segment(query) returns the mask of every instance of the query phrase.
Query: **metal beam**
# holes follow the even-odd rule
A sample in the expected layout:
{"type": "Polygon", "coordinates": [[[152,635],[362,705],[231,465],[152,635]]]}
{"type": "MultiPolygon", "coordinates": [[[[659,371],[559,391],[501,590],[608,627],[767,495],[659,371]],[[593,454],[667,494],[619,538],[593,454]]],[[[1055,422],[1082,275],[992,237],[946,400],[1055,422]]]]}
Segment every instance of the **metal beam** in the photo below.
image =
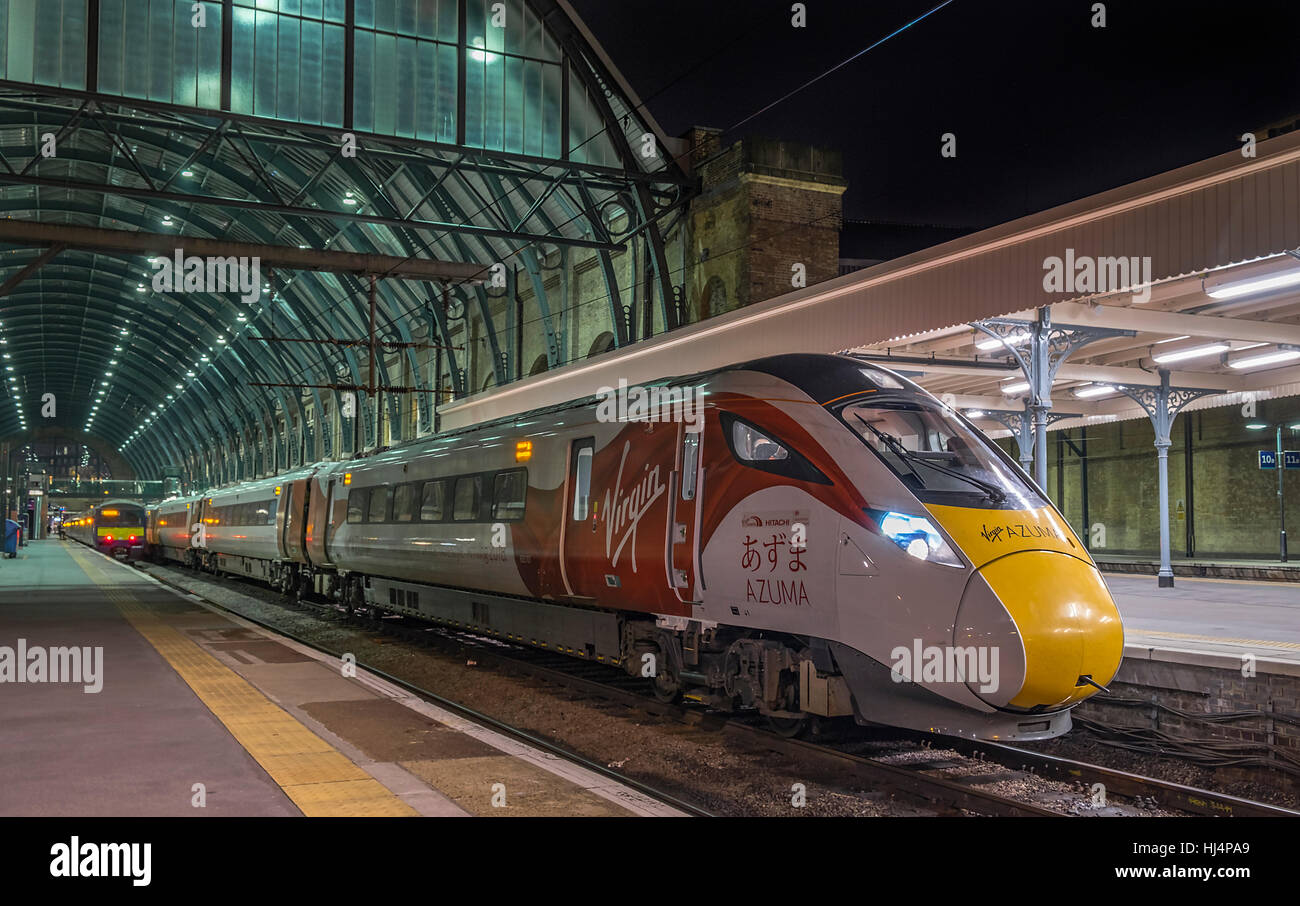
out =
{"type": "Polygon", "coordinates": [[[66,248],[65,244],[55,243],[48,248],[35,259],[0,285],[0,298],[7,296],[14,289],[66,248]]]}
{"type": "MultiPolygon", "coordinates": [[[[1300,344],[1300,325],[1257,320],[1161,311],[1143,308],[1071,303],[1058,303],[1051,306],[1054,323],[1127,329],[1143,332],[1254,342],[1300,344]]],[[[1007,316],[1016,319],[1026,312],[1007,316]]]]}
{"type": "MultiPolygon", "coordinates": [[[[157,255],[182,247],[188,255],[259,258],[261,266],[322,272],[368,274],[414,279],[471,281],[482,278],[485,266],[475,263],[451,262],[365,253],[294,248],[283,246],[171,234],[150,233],[0,218],[0,241],[25,246],[51,244],[52,248],[69,247],[99,251],[157,255]]],[[[0,289],[0,296],[10,287],[7,281],[0,289]]]]}

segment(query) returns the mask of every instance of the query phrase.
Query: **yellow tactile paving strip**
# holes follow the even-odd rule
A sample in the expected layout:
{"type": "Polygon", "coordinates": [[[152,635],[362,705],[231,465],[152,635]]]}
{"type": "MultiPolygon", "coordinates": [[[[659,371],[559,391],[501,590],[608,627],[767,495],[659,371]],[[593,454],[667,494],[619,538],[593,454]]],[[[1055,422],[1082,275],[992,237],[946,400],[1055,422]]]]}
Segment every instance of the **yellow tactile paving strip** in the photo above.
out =
{"type": "Polygon", "coordinates": [[[1265,640],[1225,637],[1218,637],[1194,634],[1181,633],[1155,629],[1144,629],[1136,627],[1126,627],[1129,633],[1147,636],[1202,641],[1256,647],[1268,647],[1292,650],[1300,650],[1300,643],[1275,640],[1265,640]]]}
{"type": "Polygon", "coordinates": [[[132,594],[107,578],[106,571],[95,561],[99,555],[72,547],[72,558],[93,582],[105,589],[105,594],[131,624],[155,648],[248,753],[265,769],[295,805],[308,817],[377,817],[414,816],[418,813],[347,758],[190,639],[141,605],[132,594]]]}

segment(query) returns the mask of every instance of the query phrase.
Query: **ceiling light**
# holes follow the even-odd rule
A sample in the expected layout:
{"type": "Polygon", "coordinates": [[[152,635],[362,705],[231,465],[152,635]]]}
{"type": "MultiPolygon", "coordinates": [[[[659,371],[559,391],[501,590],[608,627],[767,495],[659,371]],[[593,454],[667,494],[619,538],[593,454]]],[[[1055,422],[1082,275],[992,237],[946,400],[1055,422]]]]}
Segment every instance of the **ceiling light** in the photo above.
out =
{"type": "Polygon", "coordinates": [[[1030,390],[1030,383],[1021,381],[1016,383],[1009,384],[1005,384],[1000,388],[1003,393],[1008,394],[1017,394],[1030,390]]]}
{"type": "Polygon", "coordinates": [[[1230,299],[1277,290],[1293,286],[1300,285],[1300,265],[1288,257],[1286,262],[1291,266],[1279,271],[1275,269],[1261,273],[1257,272],[1251,276],[1228,280],[1213,278],[1204,281],[1204,290],[1209,297],[1217,299],[1230,299]]]}
{"type": "Polygon", "coordinates": [[[1010,346],[1019,345],[1029,340],[1031,335],[1027,332],[1022,332],[1006,338],[1005,340],[1000,338],[987,338],[975,344],[976,348],[984,351],[996,349],[1003,346],[1010,346]]]}
{"type": "Polygon", "coordinates": [[[1227,352],[1232,348],[1226,343],[1214,343],[1181,349],[1159,354],[1153,357],[1154,361],[1159,364],[1169,363],[1227,352]]]}
{"type": "Polygon", "coordinates": [[[1228,363],[1233,369],[1246,369],[1266,366],[1294,360],[1300,357],[1300,350],[1288,349],[1280,349],[1274,352],[1245,357],[1228,363]]]}

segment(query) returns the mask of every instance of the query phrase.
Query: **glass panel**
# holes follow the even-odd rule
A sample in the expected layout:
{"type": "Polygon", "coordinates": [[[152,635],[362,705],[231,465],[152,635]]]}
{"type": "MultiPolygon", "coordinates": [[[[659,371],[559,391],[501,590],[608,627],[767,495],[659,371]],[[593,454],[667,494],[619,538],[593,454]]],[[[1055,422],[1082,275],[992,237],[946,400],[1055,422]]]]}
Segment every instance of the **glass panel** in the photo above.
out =
{"type": "Polygon", "coordinates": [[[396,522],[408,522],[412,520],[416,485],[405,483],[397,487],[394,494],[393,513],[396,522]]]}
{"type": "MultiPolygon", "coordinates": [[[[687,431],[683,444],[683,452],[681,496],[683,500],[694,500],[698,465],[698,460],[700,433],[687,431]]],[[[737,427],[741,424],[737,422],[737,427]]]]}
{"type": "Polygon", "coordinates": [[[426,482],[423,487],[420,515],[420,521],[435,522],[443,520],[444,501],[444,484],[441,480],[426,482]]]}
{"type": "Polygon", "coordinates": [[[366,498],[366,489],[354,488],[349,491],[348,498],[347,523],[359,523],[363,521],[366,498]]]}
{"type": "Polygon", "coordinates": [[[454,500],[454,517],[456,521],[476,521],[479,517],[479,505],[481,497],[481,476],[466,476],[457,479],[454,500]]]}
{"type": "Polygon", "coordinates": [[[591,472],[593,453],[593,448],[590,444],[579,449],[576,456],[574,482],[574,496],[572,517],[574,521],[584,521],[588,518],[589,507],[591,472]]]}
{"type": "Polygon", "coordinates": [[[526,502],[527,476],[526,470],[518,469],[498,474],[495,478],[493,498],[493,519],[512,520],[523,519],[526,502]]]}
{"type": "Polygon", "coordinates": [[[391,493],[391,489],[387,486],[372,488],[369,499],[367,521],[373,523],[386,521],[388,505],[391,493]]]}

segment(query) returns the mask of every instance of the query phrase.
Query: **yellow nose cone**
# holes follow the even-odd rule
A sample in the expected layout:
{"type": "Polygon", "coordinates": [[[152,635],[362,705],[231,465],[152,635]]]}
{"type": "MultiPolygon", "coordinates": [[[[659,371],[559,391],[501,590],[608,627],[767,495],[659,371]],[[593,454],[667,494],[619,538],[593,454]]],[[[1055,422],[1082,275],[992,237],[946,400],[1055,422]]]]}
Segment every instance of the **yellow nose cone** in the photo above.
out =
{"type": "Polygon", "coordinates": [[[1096,693],[1096,688],[1079,680],[1084,675],[1103,686],[1116,674],[1123,654],[1123,630],[1119,612],[1096,567],[1071,555],[1047,551],[1025,551],[997,559],[983,567],[979,572],[1012,617],[1021,636],[1026,660],[1024,684],[1009,705],[1025,709],[1036,706],[1065,707],[1096,693]]]}

